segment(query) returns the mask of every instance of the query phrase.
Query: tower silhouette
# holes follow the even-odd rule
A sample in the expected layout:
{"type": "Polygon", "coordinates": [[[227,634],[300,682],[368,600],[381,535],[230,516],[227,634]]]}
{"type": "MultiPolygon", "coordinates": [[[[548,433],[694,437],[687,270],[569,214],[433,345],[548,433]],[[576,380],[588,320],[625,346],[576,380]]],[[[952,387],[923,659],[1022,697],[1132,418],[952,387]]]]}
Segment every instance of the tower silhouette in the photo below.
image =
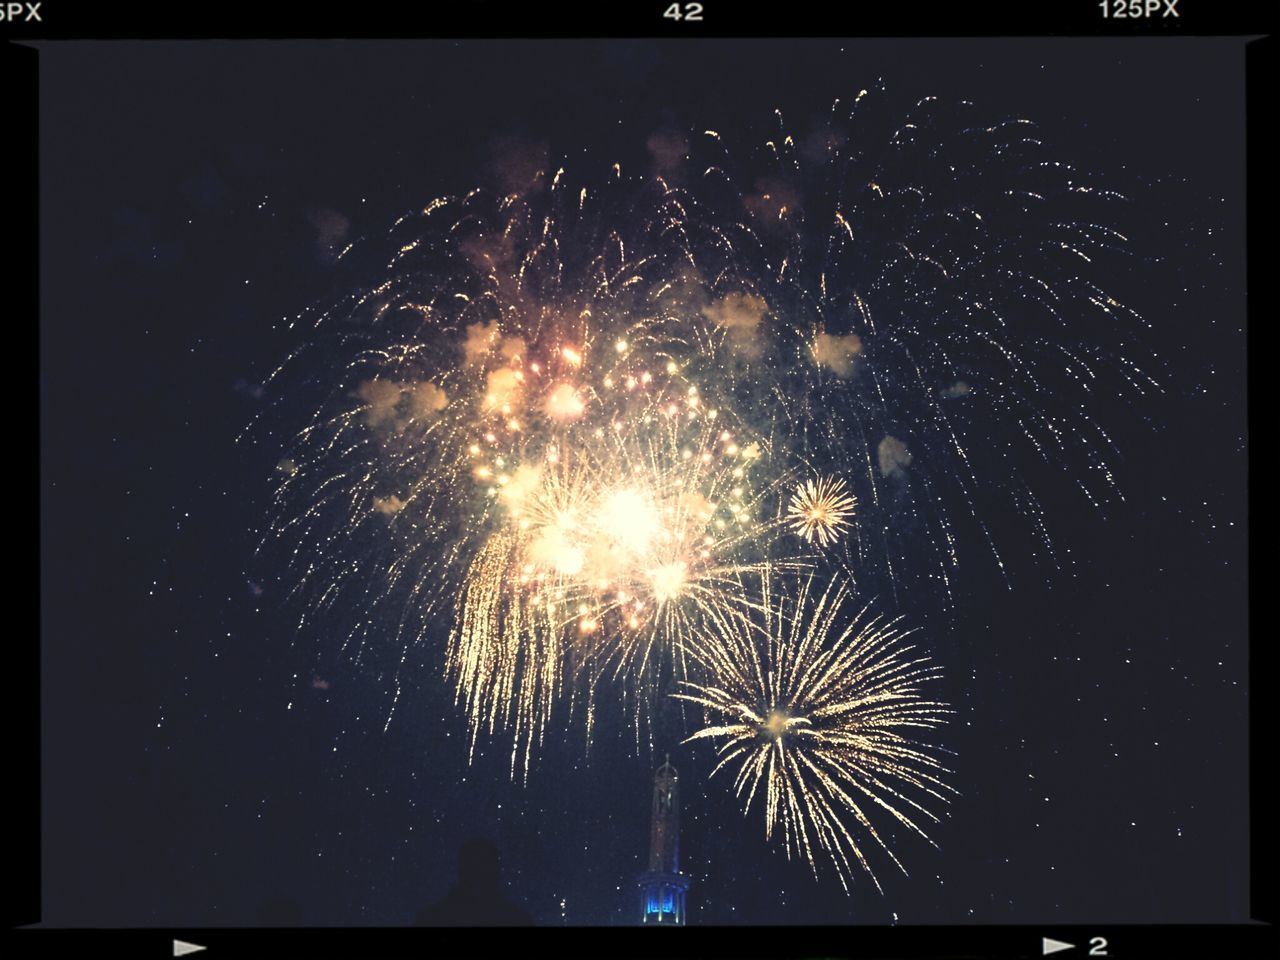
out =
{"type": "Polygon", "coordinates": [[[686,922],[686,894],[690,881],[679,874],[679,799],[677,770],[669,763],[669,756],[655,774],[652,805],[648,868],[637,880],[641,898],[641,922],[645,924],[658,923],[682,925],[686,922]]]}

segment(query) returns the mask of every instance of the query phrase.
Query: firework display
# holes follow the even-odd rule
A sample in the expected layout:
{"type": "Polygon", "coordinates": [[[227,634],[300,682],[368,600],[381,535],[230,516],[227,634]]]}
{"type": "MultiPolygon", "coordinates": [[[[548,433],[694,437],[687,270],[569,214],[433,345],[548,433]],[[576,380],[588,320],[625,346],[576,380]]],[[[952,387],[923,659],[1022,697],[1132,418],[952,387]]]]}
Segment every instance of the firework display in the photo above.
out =
{"type": "Polygon", "coordinates": [[[735,789],[747,809],[761,795],[767,835],[815,865],[821,854],[847,886],[856,863],[874,877],[862,833],[901,867],[869,813],[924,835],[925,802],[948,794],[936,750],[914,738],[940,726],[949,710],[924,692],[938,672],[891,619],[854,612],[877,596],[891,610],[909,597],[950,596],[952,573],[966,551],[955,518],[970,518],[1001,569],[1000,553],[975,502],[977,488],[1001,492],[1047,551],[1053,548],[1034,487],[1036,470],[1084,462],[1079,488],[1094,501],[1114,490],[1109,438],[1091,410],[1095,396],[1157,389],[1125,350],[1142,321],[1088,278],[1094,259],[1121,256],[1125,238],[1107,223],[1118,198],[1052,158],[1027,120],[989,123],[969,103],[946,107],[931,97],[889,122],[879,99],[863,90],[805,135],[789,135],[782,119],[764,146],[737,156],[717,131],[672,135],[652,173],[622,171],[580,181],[558,164],[534,164],[492,189],[436,199],[393,225],[382,279],[316,316],[317,335],[277,373],[305,369],[317,410],[281,456],[272,536],[288,544],[303,626],[335,632],[356,659],[399,679],[410,654],[440,666],[467,721],[471,751],[485,738],[509,741],[511,775],[529,778],[541,742],[557,725],[591,728],[598,710],[625,710],[641,743],[657,699],[670,684],[708,720],[690,739],[720,740],[717,770],[736,764],[735,789]]]}

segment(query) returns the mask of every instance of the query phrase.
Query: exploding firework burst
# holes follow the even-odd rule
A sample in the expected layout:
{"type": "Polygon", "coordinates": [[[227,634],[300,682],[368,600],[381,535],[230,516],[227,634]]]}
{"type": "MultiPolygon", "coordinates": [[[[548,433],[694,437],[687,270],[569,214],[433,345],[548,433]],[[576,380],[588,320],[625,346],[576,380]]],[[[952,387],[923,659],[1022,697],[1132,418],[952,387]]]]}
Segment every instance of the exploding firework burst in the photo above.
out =
{"type": "Polygon", "coordinates": [[[841,478],[820,477],[805,482],[793,496],[787,514],[792,530],[808,541],[815,541],[822,547],[834,541],[848,526],[857,503],[856,498],[847,492],[845,482],[841,478]]]}
{"type": "Polygon", "coordinates": [[[828,856],[847,890],[854,860],[880,885],[865,854],[863,834],[906,871],[870,818],[878,810],[928,840],[917,819],[939,820],[922,801],[945,801],[952,790],[941,777],[948,772],[936,756],[939,751],[914,739],[917,732],[937,729],[952,710],[924,693],[941,671],[904,639],[909,635],[892,620],[853,611],[847,584],[836,579],[814,598],[811,577],[800,580],[794,596],[773,593],[766,579],[761,602],[727,617],[713,616],[695,654],[706,672],[703,682],[682,681],[677,698],[703,706],[710,724],[688,738],[721,740],[713,776],[724,768],[734,769],[734,790],[748,813],[757,794],[763,798],[766,837],[781,831],[787,853],[803,856],[817,875],[817,853],[828,856]]]}
{"type": "MultiPolygon", "coordinates": [[[[763,455],[756,441],[742,447],[715,407],[702,415],[697,393],[684,388],[681,403],[648,397],[633,411],[630,397],[618,409],[596,394],[574,406],[584,423],[552,430],[545,445],[527,445],[513,470],[511,453],[474,468],[495,490],[488,537],[464,578],[464,592],[448,651],[448,665],[472,722],[472,743],[480,729],[512,728],[527,770],[530,748],[543,734],[552,706],[567,684],[589,699],[596,684],[607,678],[632,691],[642,707],[664,668],[682,677],[687,672],[684,642],[697,618],[734,600],[744,575],[791,563],[773,559],[767,546],[779,524],[762,509],[773,482],[753,483],[752,470],[763,455]],[[586,413],[596,405],[605,408],[597,417],[586,413]]],[[[633,383],[653,379],[643,372],[633,383]]]]}

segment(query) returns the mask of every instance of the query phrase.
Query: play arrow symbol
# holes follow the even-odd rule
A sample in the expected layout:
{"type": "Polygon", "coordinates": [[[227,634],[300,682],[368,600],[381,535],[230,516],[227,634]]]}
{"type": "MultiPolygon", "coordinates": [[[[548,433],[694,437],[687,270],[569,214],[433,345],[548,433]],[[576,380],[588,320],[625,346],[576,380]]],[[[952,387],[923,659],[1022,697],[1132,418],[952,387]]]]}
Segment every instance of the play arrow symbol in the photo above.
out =
{"type": "Polygon", "coordinates": [[[1044,937],[1042,940],[1042,955],[1047,955],[1074,948],[1076,945],[1060,941],[1052,938],[1044,937]]]}
{"type": "Polygon", "coordinates": [[[176,957],[184,956],[189,954],[206,950],[205,946],[194,944],[174,939],[173,944],[173,956],[176,957]]]}

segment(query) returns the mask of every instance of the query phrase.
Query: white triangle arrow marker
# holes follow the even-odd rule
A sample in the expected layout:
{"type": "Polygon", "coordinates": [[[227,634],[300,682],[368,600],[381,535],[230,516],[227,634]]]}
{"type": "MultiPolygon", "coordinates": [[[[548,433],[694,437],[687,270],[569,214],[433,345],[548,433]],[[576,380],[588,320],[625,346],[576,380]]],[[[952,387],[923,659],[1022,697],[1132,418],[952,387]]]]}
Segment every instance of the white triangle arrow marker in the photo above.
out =
{"type": "Polygon", "coordinates": [[[1045,937],[1042,938],[1043,950],[1042,956],[1074,948],[1076,945],[1045,937]]]}
{"type": "Polygon", "coordinates": [[[205,946],[194,944],[174,939],[173,944],[173,956],[176,957],[184,956],[189,954],[206,950],[205,946]]]}

